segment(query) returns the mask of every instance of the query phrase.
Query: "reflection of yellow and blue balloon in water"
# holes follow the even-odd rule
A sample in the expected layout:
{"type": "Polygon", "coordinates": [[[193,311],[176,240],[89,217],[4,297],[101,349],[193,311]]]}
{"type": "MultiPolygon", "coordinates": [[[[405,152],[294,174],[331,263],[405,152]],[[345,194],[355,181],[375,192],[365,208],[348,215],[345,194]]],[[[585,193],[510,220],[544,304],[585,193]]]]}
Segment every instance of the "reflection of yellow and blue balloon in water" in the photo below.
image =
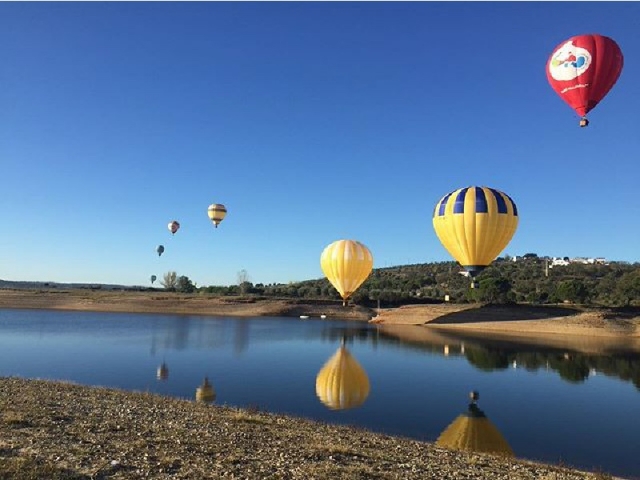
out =
{"type": "Polygon", "coordinates": [[[440,435],[435,443],[439,446],[455,450],[479,452],[508,457],[514,457],[514,452],[502,434],[477,405],[479,395],[477,391],[473,391],[470,395],[471,401],[466,412],[458,416],[440,435]]]}
{"type": "Polygon", "coordinates": [[[325,364],[319,372],[316,378],[316,394],[322,403],[331,409],[340,410],[352,408],[362,405],[368,397],[370,390],[370,385],[368,377],[364,369],[350,353],[343,343],[335,353],[325,364]]]}
{"type": "Polygon", "coordinates": [[[343,299],[343,305],[345,305],[349,298],[369,276],[373,268],[373,258],[371,253],[367,247],[358,241],[352,240],[338,240],[327,246],[322,252],[320,261],[322,271],[330,282],[340,294],[343,299]]]}
{"type": "Polygon", "coordinates": [[[519,220],[517,208],[513,200],[506,194],[493,188],[472,186],[458,189],[446,195],[437,203],[433,216],[433,225],[437,236],[449,253],[457,260],[473,279],[496,258],[512,239],[518,225],[519,220]]]}

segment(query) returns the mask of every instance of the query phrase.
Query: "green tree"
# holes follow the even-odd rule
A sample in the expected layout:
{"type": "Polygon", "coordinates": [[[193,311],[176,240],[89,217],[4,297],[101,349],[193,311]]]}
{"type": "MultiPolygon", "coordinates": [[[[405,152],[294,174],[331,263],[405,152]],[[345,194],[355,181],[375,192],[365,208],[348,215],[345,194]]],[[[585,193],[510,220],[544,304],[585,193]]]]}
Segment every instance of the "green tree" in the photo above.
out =
{"type": "Polygon", "coordinates": [[[625,273],[619,279],[616,290],[618,294],[628,306],[635,300],[640,299],[640,271],[636,270],[634,271],[625,273]]]}
{"type": "Polygon", "coordinates": [[[193,293],[196,288],[190,279],[186,276],[181,276],[177,278],[175,289],[179,292],[184,293],[193,293]]]}
{"type": "Polygon", "coordinates": [[[557,296],[563,301],[569,301],[575,303],[585,303],[589,295],[584,283],[581,279],[573,279],[560,282],[557,288],[557,296]]]}
{"type": "Polygon", "coordinates": [[[491,277],[480,280],[477,292],[478,300],[493,303],[508,303],[510,300],[509,294],[511,290],[511,283],[506,278],[498,277],[491,277]]]}

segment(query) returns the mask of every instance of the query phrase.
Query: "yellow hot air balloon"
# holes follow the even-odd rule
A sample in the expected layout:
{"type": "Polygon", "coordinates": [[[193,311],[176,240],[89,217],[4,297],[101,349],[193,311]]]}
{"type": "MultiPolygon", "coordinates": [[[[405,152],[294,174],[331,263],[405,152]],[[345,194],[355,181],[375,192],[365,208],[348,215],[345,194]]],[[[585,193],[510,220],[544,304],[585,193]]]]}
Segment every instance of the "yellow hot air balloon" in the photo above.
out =
{"type": "Polygon", "coordinates": [[[316,395],[324,405],[335,410],[340,410],[352,408],[362,405],[369,395],[370,387],[368,376],[362,367],[346,348],[344,342],[335,353],[325,364],[319,372],[316,378],[316,395]]]}
{"type": "Polygon", "coordinates": [[[468,407],[468,411],[458,416],[441,434],[436,441],[436,445],[456,450],[481,452],[509,457],[513,457],[514,453],[510,446],[499,430],[495,426],[479,408],[476,403],[479,397],[479,393],[475,391],[470,394],[471,402],[468,407]]]}
{"type": "Polygon", "coordinates": [[[320,260],[322,270],[327,278],[340,294],[343,299],[344,306],[350,297],[361,285],[369,276],[373,268],[373,258],[371,253],[367,247],[358,241],[352,240],[339,240],[330,244],[323,250],[320,260]]]}
{"type": "Polygon", "coordinates": [[[508,195],[493,188],[472,186],[452,191],[437,202],[433,216],[433,225],[437,236],[447,250],[462,266],[469,274],[472,279],[472,288],[476,287],[475,277],[498,256],[511,240],[517,228],[519,219],[516,205],[508,195]]]}
{"type": "Polygon", "coordinates": [[[216,229],[220,223],[225,217],[227,213],[227,210],[225,206],[221,204],[211,204],[208,208],[208,214],[209,218],[214,224],[216,229]]]}

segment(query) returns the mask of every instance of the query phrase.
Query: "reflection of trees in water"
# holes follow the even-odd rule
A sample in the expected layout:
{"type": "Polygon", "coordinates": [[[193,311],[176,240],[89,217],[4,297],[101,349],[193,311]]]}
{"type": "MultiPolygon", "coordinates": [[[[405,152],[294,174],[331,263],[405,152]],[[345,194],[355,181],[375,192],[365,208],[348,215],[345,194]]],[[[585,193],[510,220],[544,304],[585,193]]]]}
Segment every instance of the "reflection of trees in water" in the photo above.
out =
{"type": "Polygon", "coordinates": [[[466,346],[465,355],[469,363],[480,369],[486,371],[506,369],[511,363],[532,372],[542,369],[556,371],[562,379],[572,383],[580,383],[586,380],[592,370],[605,375],[615,377],[625,381],[631,381],[640,391],[640,359],[635,355],[600,356],[577,353],[566,353],[557,351],[549,352],[516,352],[511,350],[492,347],[466,346]]]}
{"type": "Polygon", "coordinates": [[[503,351],[491,348],[483,349],[485,348],[467,348],[465,351],[465,356],[469,362],[471,364],[484,371],[501,370],[507,369],[510,362],[507,354],[503,351]]]}
{"type": "Polygon", "coordinates": [[[249,342],[250,334],[250,322],[245,319],[237,319],[235,324],[234,349],[235,353],[241,353],[247,349],[249,342]]]}
{"type": "Polygon", "coordinates": [[[324,340],[328,340],[333,343],[334,342],[344,340],[349,343],[353,343],[356,339],[359,343],[371,343],[375,346],[378,344],[379,336],[377,329],[369,326],[356,326],[352,327],[333,327],[325,329],[321,333],[321,338],[324,340]]]}

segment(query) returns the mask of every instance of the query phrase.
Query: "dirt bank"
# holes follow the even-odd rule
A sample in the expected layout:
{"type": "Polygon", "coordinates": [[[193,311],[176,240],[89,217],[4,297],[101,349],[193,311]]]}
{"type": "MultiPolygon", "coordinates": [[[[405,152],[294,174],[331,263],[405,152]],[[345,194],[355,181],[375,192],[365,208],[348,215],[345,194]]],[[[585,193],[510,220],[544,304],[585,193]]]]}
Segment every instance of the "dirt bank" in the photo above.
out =
{"type": "Polygon", "coordinates": [[[73,290],[52,290],[0,290],[0,308],[43,309],[137,313],[183,314],[188,315],[235,316],[247,317],[258,316],[287,316],[298,317],[302,315],[317,317],[324,314],[329,318],[335,318],[359,320],[369,320],[373,313],[370,309],[358,306],[342,306],[341,301],[315,301],[288,299],[267,299],[248,296],[219,297],[197,294],[182,294],[162,291],[148,292],[73,290]]]}
{"type": "Polygon", "coordinates": [[[495,334],[526,335],[579,335],[603,337],[628,337],[640,339],[640,317],[637,312],[612,309],[590,309],[578,307],[513,305],[505,306],[489,306],[476,304],[464,305],[414,305],[382,310],[374,322],[385,325],[421,325],[433,329],[448,331],[462,330],[467,331],[480,331],[495,334]]]}

